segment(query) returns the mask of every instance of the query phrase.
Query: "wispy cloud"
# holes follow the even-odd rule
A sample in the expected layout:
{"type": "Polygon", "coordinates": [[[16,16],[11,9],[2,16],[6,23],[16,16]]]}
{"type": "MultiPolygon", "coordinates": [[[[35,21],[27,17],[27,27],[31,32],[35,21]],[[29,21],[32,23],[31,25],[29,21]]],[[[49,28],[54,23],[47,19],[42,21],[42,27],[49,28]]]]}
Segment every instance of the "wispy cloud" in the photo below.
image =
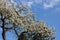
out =
{"type": "Polygon", "coordinates": [[[27,2],[28,6],[31,7],[33,3],[34,2],[27,2]]]}
{"type": "MultiPolygon", "coordinates": [[[[28,0],[30,1],[26,0],[19,0],[22,4],[30,7],[31,9],[32,5],[33,5],[33,6],[37,4],[39,4],[43,6],[42,8],[47,9],[52,8],[59,4],[60,2],[60,0],[28,0]]],[[[12,0],[10,1],[13,2],[12,0]]]]}
{"type": "Polygon", "coordinates": [[[53,6],[53,4],[52,3],[46,4],[47,3],[43,4],[44,9],[52,8],[53,6]]]}
{"type": "Polygon", "coordinates": [[[34,0],[35,3],[39,4],[43,2],[43,0],[34,0]]]}
{"type": "Polygon", "coordinates": [[[48,3],[44,3],[43,6],[45,9],[52,8],[60,3],[60,0],[52,0],[48,3]]]}
{"type": "Polygon", "coordinates": [[[33,1],[27,2],[28,1],[23,1],[22,4],[27,6],[31,8],[32,4],[33,6],[33,1]]]}

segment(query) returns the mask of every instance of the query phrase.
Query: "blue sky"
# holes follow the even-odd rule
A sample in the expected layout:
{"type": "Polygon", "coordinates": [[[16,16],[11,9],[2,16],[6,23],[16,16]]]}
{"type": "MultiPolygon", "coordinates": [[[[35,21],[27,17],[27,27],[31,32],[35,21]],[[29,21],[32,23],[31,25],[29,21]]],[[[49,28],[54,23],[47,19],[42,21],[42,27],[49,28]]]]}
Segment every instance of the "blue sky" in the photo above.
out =
{"type": "MultiPolygon", "coordinates": [[[[20,1],[23,5],[29,6],[31,11],[36,15],[36,20],[44,20],[47,24],[49,27],[55,27],[56,35],[56,40],[60,40],[60,35],[59,37],[60,30],[59,32],[60,26],[60,7],[59,3],[60,5],[60,0],[21,0],[23,1],[20,0],[20,1]]],[[[8,35],[7,39],[8,38],[7,40],[13,40],[11,39],[16,40],[16,37],[14,37],[14,34],[9,34],[9,32],[5,35],[8,35]]],[[[0,31],[0,40],[1,40],[2,36],[1,38],[1,29],[0,31]]],[[[19,1],[15,0],[15,2],[19,2],[19,1]]],[[[11,31],[10,33],[12,33],[11,31]]],[[[13,1],[12,0],[12,2],[13,2],[13,1]]]]}

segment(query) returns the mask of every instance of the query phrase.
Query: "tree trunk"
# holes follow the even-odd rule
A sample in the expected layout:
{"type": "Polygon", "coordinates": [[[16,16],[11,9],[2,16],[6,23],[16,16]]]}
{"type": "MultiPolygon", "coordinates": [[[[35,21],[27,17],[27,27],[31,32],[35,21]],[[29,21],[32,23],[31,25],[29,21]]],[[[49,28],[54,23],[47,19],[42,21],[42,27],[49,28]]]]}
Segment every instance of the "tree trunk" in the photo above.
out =
{"type": "Polygon", "coordinates": [[[5,36],[5,32],[4,23],[4,19],[1,19],[3,23],[2,26],[2,36],[3,40],[6,40],[5,36]]]}
{"type": "Polygon", "coordinates": [[[5,35],[5,31],[3,29],[2,34],[2,36],[3,40],[6,40],[5,35]]]}

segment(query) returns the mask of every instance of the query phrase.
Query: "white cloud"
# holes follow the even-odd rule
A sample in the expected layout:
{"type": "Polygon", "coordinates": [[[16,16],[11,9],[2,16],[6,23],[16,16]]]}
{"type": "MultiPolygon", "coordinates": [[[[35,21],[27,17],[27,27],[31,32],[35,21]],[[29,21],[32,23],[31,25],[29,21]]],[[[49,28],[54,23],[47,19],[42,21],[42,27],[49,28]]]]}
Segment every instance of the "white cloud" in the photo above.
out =
{"type": "Polygon", "coordinates": [[[30,9],[33,3],[33,1],[28,1],[30,2],[26,1],[22,1],[22,4],[30,7],[30,9]]]}
{"type": "Polygon", "coordinates": [[[43,0],[34,0],[35,3],[42,3],[43,0]]]}
{"type": "Polygon", "coordinates": [[[31,7],[33,3],[34,2],[27,2],[27,7],[28,5],[31,9],[31,7]]]}
{"type": "Polygon", "coordinates": [[[42,5],[44,9],[47,9],[52,8],[59,4],[60,2],[60,0],[32,0],[29,2],[26,1],[26,6],[27,4],[30,8],[32,5],[38,4],[42,5]]]}
{"type": "MultiPolygon", "coordinates": [[[[32,5],[33,5],[33,6],[37,4],[42,5],[40,6],[44,6],[41,8],[47,9],[52,8],[60,3],[60,0],[28,0],[30,1],[25,0],[21,0],[21,1],[22,4],[30,7],[31,9],[32,5]]],[[[13,2],[12,0],[10,1],[13,2]]],[[[19,0],[19,1],[20,1],[20,0],[19,0]]]]}
{"type": "Polygon", "coordinates": [[[32,0],[26,1],[28,0],[22,0],[22,4],[25,5],[29,6],[31,9],[31,6],[37,4],[41,4],[42,2],[42,0],[32,0]]]}
{"type": "Polygon", "coordinates": [[[43,6],[45,9],[52,8],[53,7],[52,3],[48,4],[44,3],[46,4],[43,4],[43,6]]]}
{"type": "Polygon", "coordinates": [[[60,0],[52,0],[48,3],[44,3],[43,6],[45,9],[52,8],[57,5],[59,4],[60,0]]]}

